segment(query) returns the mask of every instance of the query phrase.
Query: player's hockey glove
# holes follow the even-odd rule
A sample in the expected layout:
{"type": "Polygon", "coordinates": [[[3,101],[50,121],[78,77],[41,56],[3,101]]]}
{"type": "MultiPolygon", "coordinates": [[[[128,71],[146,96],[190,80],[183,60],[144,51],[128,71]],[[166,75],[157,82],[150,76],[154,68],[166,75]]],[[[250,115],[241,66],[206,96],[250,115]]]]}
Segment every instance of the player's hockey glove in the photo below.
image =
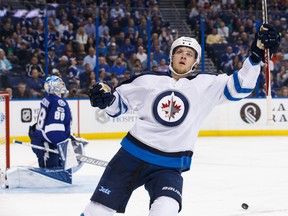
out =
{"type": "Polygon", "coordinates": [[[104,82],[97,82],[97,83],[93,85],[92,89],[89,90],[89,95],[91,106],[95,107],[99,107],[100,109],[104,109],[109,106],[114,102],[115,98],[115,97],[113,94],[114,90],[111,84],[107,82],[103,81],[104,82]]]}
{"type": "Polygon", "coordinates": [[[31,143],[35,144],[41,142],[41,141],[38,134],[36,130],[36,123],[34,124],[30,126],[29,125],[29,129],[28,134],[31,141],[31,143]]]}
{"type": "Polygon", "coordinates": [[[264,64],[265,62],[265,48],[269,49],[270,53],[269,59],[271,59],[272,54],[276,52],[279,46],[280,42],[280,36],[279,34],[273,25],[267,24],[263,24],[256,33],[255,36],[254,40],[251,45],[251,54],[250,59],[251,59],[253,63],[259,63],[261,60],[264,64]]]}

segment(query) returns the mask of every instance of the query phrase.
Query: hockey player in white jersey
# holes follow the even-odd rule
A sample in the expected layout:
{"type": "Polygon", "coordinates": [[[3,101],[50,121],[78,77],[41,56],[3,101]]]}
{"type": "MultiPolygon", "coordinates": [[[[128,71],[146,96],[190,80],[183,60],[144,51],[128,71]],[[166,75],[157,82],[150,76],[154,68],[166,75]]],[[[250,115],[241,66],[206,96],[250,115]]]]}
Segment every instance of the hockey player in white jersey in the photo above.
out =
{"type": "Polygon", "coordinates": [[[194,148],[201,123],[216,105],[239,100],[248,96],[254,89],[260,70],[260,62],[264,62],[264,47],[269,49],[271,54],[275,53],[279,45],[279,35],[273,26],[264,23],[256,34],[251,47],[251,55],[245,60],[241,69],[230,76],[224,74],[218,75],[205,74],[191,75],[199,63],[201,55],[201,47],[195,39],[188,37],[180,37],[173,42],[170,51],[170,73],[144,73],[124,82],[114,90],[109,84],[104,82],[96,83],[90,93],[91,106],[103,109],[112,117],[116,117],[124,113],[129,109],[137,111],[138,118],[135,124],[121,142],[121,147],[109,163],[102,176],[91,198],[82,215],[89,216],[113,216],[116,212],[123,213],[133,190],[144,185],[150,197],[150,209],[149,216],[176,216],[181,209],[183,179],[181,173],[190,169],[194,148]]]}

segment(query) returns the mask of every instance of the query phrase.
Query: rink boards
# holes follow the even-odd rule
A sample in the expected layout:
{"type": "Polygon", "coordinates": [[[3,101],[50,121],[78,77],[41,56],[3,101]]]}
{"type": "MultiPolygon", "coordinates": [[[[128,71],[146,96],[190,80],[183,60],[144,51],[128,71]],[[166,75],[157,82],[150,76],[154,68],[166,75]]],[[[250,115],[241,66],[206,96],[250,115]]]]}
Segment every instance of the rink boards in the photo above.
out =
{"type": "MultiPolygon", "coordinates": [[[[272,99],[273,115],[274,124],[267,124],[267,107],[265,99],[245,99],[243,100],[218,106],[208,115],[203,124],[200,131],[200,136],[230,136],[281,135],[288,136],[288,99],[272,99]]],[[[86,99],[80,100],[68,100],[73,116],[73,121],[72,132],[76,135],[80,135],[88,139],[119,138],[123,137],[126,133],[133,125],[137,119],[137,113],[133,112],[129,112],[124,115],[114,118],[109,117],[104,111],[90,106],[90,102],[86,99]]],[[[20,138],[23,140],[28,139],[27,134],[29,125],[35,123],[39,110],[39,106],[40,100],[12,100],[10,103],[10,117],[11,139],[20,138]]]]}

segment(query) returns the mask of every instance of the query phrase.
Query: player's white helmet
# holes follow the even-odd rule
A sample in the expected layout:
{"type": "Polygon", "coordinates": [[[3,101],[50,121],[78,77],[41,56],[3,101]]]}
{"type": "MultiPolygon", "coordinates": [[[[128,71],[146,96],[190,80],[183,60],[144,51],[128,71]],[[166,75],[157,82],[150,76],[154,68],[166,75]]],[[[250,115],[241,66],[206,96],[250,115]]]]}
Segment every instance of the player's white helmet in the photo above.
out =
{"type": "Polygon", "coordinates": [[[196,67],[199,63],[201,58],[201,47],[198,42],[194,38],[182,36],[174,41],[171,46],[170,51],[169,57],[170,59],[169,69],[174,73],[179,76],[183,76],[193,72],[196,68],[196,67]],[[189,47],[193,49],[196,53],[196,60],[189,71],[183,74],[180,74],[176,72],[173,68],[172,61],[172,57],[175,51],[175,47],[176,48],[180,46],[189,47]]]}
{"type": "Polygon", "coordinates": [[[57,76],[53,75],[54,76],[47,77],[46,82],[45,80],[44,87],[45,91],[49,94],[54,94],[60,97],[68,94],[68,91],[65,84],[61,78],[57,76]]]}

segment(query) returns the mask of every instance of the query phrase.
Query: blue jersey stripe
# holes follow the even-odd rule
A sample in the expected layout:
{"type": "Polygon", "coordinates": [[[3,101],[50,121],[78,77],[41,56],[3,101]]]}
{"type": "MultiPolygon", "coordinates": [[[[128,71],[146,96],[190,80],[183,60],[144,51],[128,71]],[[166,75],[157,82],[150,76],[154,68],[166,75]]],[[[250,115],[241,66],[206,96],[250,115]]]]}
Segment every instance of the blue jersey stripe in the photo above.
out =
{"type": "MultiPolygon", "coordinates": [[[[234,73],[233,76],[235,91],[236,89],[237,93],[250,93],[254,90],[253,89],[249,88],[242,88],[240,84],[240,82],[238,76],[238,71],[234,73]]],[[[233,101],[238,101],[242,99],[243,98],[236,98],[231,95],[228,89],[227,85],[226,85],[224,90],[224,94],[228,100],[233,101]]]]}
{"type": "Polygon", "coordinates": [[[254,90],[253,89],[247,88],[242,88],[239,81],[238,75],[238,71],[234,73],[233,76],[234,80],[234,84],[235,88],[238,93],[250,93],[254,90]]]}
{"type": "MultiPolygon", "coordinates": [[[[157,165],[166,167],[173,168],[181,169],[182,171],[186,171],[190,169],[191,163],[192,160],[190,156],[184,155],[183,155],[179,157],[173,157],[165,156],[153,153],[149,151],[143,149],[136,145],[128,139],[126,137],[122,140],[121,144],[123,148],[124,149],[131,154],[140,159],[149,163],[157,165]]],[[[166,153],[166,155],[168,154],[170,153],[166,153]]]]}

